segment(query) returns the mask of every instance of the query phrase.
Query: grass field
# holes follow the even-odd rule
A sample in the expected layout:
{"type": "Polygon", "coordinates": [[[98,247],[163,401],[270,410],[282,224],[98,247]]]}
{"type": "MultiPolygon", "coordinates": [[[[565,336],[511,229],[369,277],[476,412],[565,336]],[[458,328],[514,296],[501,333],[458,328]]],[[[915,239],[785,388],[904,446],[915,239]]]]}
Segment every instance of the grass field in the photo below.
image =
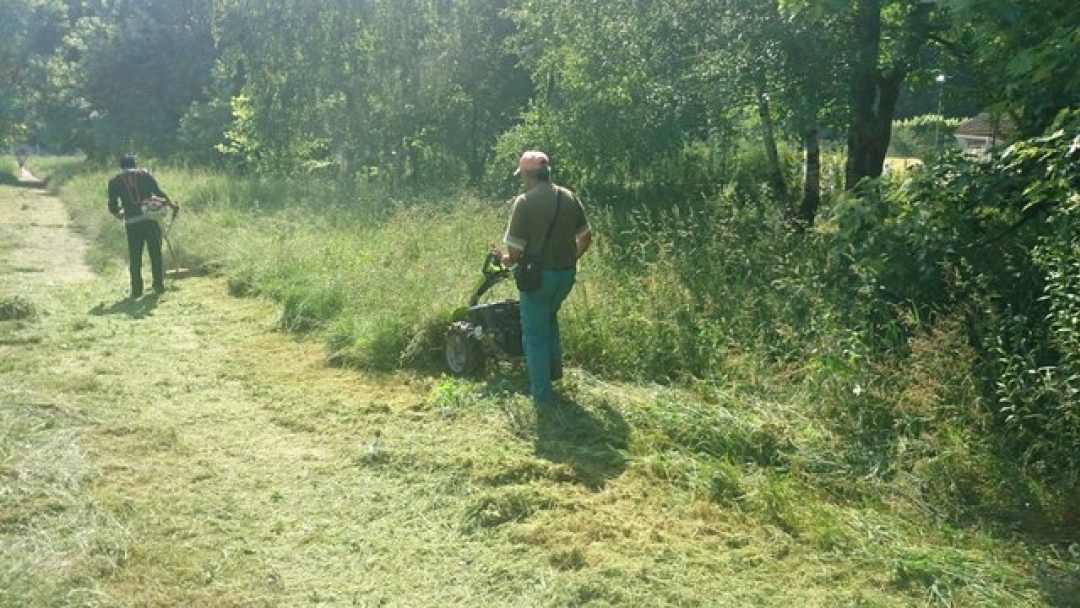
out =
{"type": "Polygon", "coordinates": [[[281,330],[281,306],[267,299],[232,297],[225,277],[172,279],[164,297],[126,300],[126,272],[114,258],[57,278],[66,250],[43,256],[39,271],[14,262],[33,249],[26,214],[58,202],[37,192],[0,184],[0,483],[0,606],[1067,606],[1076,604],[1076,545],[1026,542],[998,531],[931,521],[898,498],[904,483],[875,496],[859,478],[829,478],[817,472],[843,469],[818,450],[823,430],[790,405],[791,393],[745,376],[704,390],[611,382],[577,369],[570,371],[560,407],[536,411],[521,392],[522,370],[509,365],[483,381],[464,381],[416,371],[381,374],[328,367],[325,347],[281,330]],[[724,446],[723,453],[700,453],[684,445],[724,446]]]}

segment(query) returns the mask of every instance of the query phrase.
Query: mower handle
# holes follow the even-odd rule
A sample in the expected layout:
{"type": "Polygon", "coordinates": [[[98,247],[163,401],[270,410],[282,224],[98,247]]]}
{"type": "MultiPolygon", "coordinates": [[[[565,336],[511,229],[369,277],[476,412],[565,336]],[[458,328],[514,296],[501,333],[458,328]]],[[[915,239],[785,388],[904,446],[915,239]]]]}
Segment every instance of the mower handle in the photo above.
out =
{"type": "Polygon", "coordinates": [[[511,269],[502,263],[502,253],[496,248],[492,247],[485,257],[481,270],[483,278],[478,285],[469,301],[469,306],[473,306],[477,305],[481,297],[490,289],[510,276],[511,269]]]}
{"type": "Polygon", "coordinates": [[[485,257],[481,272],[486,277],[491,277],[503,274],[508,272],[509,268],[502,263],[502,253],[496,248],[492,247],[485,257]]]}

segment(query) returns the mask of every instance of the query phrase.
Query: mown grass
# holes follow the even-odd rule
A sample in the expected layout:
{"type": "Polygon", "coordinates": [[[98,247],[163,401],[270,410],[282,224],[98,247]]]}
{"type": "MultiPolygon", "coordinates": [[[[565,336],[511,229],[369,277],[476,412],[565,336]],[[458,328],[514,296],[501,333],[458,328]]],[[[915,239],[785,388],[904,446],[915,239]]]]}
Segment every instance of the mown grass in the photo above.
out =
{"type": "Polygon", "coordinates": [[[50,314],[8,326],[20,356],[3,369],[4,407],[3,471],[17,489],[3,499],[7,600],[22,604],[131,605],[814,605],[1069,605],[1075,596],[1076,544],[1066,535],[1040,542],[1006,529],[992,515],[1026,503],[1050,510],[1053,500],[1018,476],[1010,486],[979,468],[994,460],[956,424],[973,394],[964,383],[957,327],[904,343],[917,364],[907,369],[875,363],[841,321],[852,305],[829,307],[830,293],[815,284],[810,258],[749,230],[734,212],[723,222],[695,215],[620,217],[599,210],[594,216],[600,241],[582,269],[582,285],[566,308],[568,351],[575,361],[557,409],[535,410],[524,395],[521,369],[507,365],[481,381],[453,379],[437,374],[438,339],[450,311],[463,303],[488,243],[500,235],[506,206],[473,200],[390,202],[369,194],[352,202],[275,198],[286,186],[228,181],[212,174],[162,170],[161,184],[186,206],[171,234],[184,266],[213,268],[221,278],[188,280],[147,311],[110,303],[124,291],[116,259],[124,247],[96,198],[103,175],[78,176],[62,185],[79,221],[101,237],[94,257],[107,278],[91,288],[38,297],[50,314]],[[170,365],[157,374],[121,375],[107,362],[139,352],[170,365]],[[409,371],[389,379],[325,366],[326,360],[367,369],[409,371]],[[43,477],[24,474],[52,455],[43,477]],[[275,329],[306,334],[298,343],[275,329]]]}

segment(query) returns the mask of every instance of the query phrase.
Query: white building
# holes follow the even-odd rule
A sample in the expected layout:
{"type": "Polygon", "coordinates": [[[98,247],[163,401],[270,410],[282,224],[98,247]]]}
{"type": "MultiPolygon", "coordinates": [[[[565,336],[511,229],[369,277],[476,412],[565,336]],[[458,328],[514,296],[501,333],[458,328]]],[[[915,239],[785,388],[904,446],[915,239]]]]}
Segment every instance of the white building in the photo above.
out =
{"type": "Polygon", "coordinates": [[[961,125],[955,131],[955,137],[964,155],[974,159],[983,160],[987,159],[994,148],[1009,137],[1012,131],[1012,124],[1007,118],[991,116],[987,113],[981,113],[961,125]]]}

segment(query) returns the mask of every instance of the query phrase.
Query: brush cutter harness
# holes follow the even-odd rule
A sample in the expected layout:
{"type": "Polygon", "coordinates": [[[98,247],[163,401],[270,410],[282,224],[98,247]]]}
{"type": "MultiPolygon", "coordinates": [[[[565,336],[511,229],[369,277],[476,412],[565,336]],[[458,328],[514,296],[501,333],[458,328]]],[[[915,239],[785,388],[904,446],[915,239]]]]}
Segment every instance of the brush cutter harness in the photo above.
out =
{"type": "Polygon", "coordinates": [[[147,198],[142,198],[138,184],[139,172],[131,171],[123,174],[121,178],[131,198],[132,204],[124,206],[124,218],[125,224],[132,224],[150,220],[160,222],[168,218],[170,209],[174,220],[179,210],[179,206],[160,196],[154,195],[147,198]]]}

